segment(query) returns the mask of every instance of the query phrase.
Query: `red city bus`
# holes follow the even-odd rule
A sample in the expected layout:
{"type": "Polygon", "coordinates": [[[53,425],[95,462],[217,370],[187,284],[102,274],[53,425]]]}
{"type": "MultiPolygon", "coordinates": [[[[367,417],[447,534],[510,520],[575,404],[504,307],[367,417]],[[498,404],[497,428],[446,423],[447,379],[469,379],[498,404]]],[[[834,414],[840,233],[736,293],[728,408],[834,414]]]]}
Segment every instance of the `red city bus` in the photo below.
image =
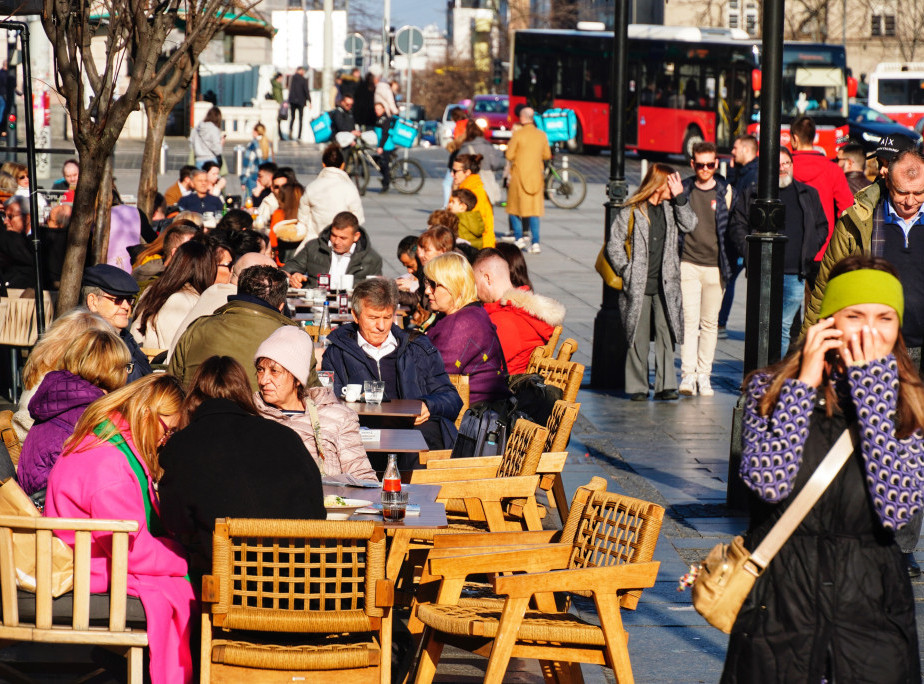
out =
{"type": "MultiPolygon", "coordinates": [[[[687,154],[700,139],[714,142],[721,153],[729,153],[737,135],[758,132],[761,78],[758,43],[741,30],[639,25],[629,25],[627,147],[642,152],[687,154]]],[[[515,32],[510,63],[510,108],[525,103],[540,112],[553,107],[574,109],[579,122],[578,148],[600,148],[609,146],[609,90],[613,33],[555,30],[524,30],[515,32]]],[[[846,57],[843,46],[787,42],[784,48],[782,103],[784,121],[804,112],[814,117],[818,132],[815,145],[833,157],[837,145],[848,137],[846,57]]],[[[783,142],[788,143],[788,132],[784,131],[783,142]]]]}
{"type": "Polygon", "coordinates": [[[921,131],[920,121],[924,116],[924,63],[880,63],[869,76],[868,106],[881,112],[899,124],[921,131]]]}

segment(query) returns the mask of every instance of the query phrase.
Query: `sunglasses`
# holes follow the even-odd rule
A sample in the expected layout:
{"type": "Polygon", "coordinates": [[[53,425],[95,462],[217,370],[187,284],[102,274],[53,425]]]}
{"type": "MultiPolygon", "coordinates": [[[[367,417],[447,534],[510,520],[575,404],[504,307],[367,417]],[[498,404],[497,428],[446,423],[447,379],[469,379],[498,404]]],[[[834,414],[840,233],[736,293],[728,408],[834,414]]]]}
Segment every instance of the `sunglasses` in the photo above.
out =
{"type": "Polygon", "coordinates": [[[159,441],[157,446],[160,447],[164,446],[171,436],[175,433],[176,429],[171,427],[167,425],[163,419],[158,414],[158,420],[160,424],[164,431],[164,434],[159,441]]]}
{"type": "Polygon", "coordinates": [[[425,281],[425,285],[433,292],[435,292],[437,288],[442,285],[431,279],[427,278],[425,281]]]}
{"type": "Polygon", "coordinates": [[[272,189],[275,190],[279,190],[283,188],[285,184],[285,183],[281,184],[273,184],[272,189]]]}
{"type": "Polygon", "coordinates": [[[713,169],[717,167],[717,162],[705,163],[698,163],[694,162],[694,167],[696,170],[713,169]]]}
{"type": "Polygon", "coordinates": [[[132,306],[134,298],[133,297],[119,296],[114,296],[104,293],[100,293],[99,296],[109,300],[116,306],[121,306],[126,303],[132,306]]]}

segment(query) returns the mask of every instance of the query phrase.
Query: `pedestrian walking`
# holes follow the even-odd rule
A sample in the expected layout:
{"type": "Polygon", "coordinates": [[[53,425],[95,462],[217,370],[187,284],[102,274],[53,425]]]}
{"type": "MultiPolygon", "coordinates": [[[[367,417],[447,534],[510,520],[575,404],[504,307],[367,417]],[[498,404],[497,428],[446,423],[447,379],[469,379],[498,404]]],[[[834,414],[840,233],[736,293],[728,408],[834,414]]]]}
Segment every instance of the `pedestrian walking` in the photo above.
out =
{"type": "Polygon", "coordinates": [[[280,72],[276,72],[271,81],[271,91],[270,96],[272,100],[276,101],[279,106],[277,118],[277,129],[279,140],[281,141],[286,139],[282,130],[282,122],[287,119],[289,114],[288,109],[288,104],[285,102],[283,92],[283,76],[280,72]]]}
{"type": "Polygon", "coordinates": [[[622,278],[623,289],[619,298],[619,307],[627,337],[628,350],[625,371],[625,388],[632,401],[644,401],[648,398],[649,375],[648,360],[652,321],[654,326],[656,380],[654,398],[660,400],[675,400],[679,398],[673,361],[674,343],[683,341],[683,315],[681,300],[679,252],[677,248],[680,233],[691,233],[696,227],[696,216],[685,195],[679,173],[668,165],[657,163],[650,167],[638,190],[618,212],[611,228],[611,236],[607,246],[607,257],[616,275],[622,278]]]}
{"type": "Polygon", "coordinates": [[[505,154],[507,160],[511,162],[510,178],[507,201],[507,209],[510,228],[517,243],[522,249],[527,247],[523,234],[523,221],[524,217],[531,234],[530,253],[541,253],[539,227],[540,219],[544,214],[544,163],[551,158],[551,153],[546,135],[534,126],[534,109],[525,106],[520,113],[520,128],[514,131],[505,154]]]}
{"type": "Polygon", "coordinates": [[[834,265],[822,305],[820,321],[809,329],[800,348],[776,364],[752,374],[746,382],[741,479],[764,504],[752,508],[751,525],[744,544],[753,550],[793,501],[845,428],[854,430],[859,438],[854,453],[754,584],[732,628],[722,679],[723,684],[773,682],[920,682],[920,668],[913,592],[895,536],[921,507],[924,460],[924,390],[905,347],[900,328],[905,309],[903,290],[895,269],[884,259],[856,254],[834,265]]]}
{"type": "Polygon", "coordinates": [[[849,143],[837,151],[836,162],[843,171],[851,192],[855,196],[857,192],[869,186],[871,182],[865,174],[866,162],[866,154],[864,148],[859,143],[849,143]]]}
{"type": "Polygon", "coordinates": [[[289,132],[290,138],[297,140],[301,140],[304,110],[306,105],[310,106],[311,102],[310,91],[308,82],[305,76],[305,71],[303,67],[298,67],[290,80],[288,102],[290,106],[290,121],[289,132]],[[297,136],[294,135],[296,114],[298,118],[298,129],[297,136]]]}
{"type": "Polygon", "coordinates": [[[196,167],[202,169],[205,163],[211,161],[216,163],[220,168],[223,163],[223,147],[226,137],[221,130],[221,112],[219,108],[213,106],[207,112],[203,120],[193,130],[190,136],[190,142],[196,167]]]}

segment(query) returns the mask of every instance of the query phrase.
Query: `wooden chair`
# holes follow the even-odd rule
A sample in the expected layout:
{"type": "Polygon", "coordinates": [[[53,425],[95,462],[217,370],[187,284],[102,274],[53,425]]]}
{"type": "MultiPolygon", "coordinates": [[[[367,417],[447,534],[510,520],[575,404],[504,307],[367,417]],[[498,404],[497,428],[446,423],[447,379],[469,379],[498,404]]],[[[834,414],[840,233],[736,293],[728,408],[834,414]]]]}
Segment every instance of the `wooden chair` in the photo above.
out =
{"type": "Polygon", "coordinates": [[[203,601],[201,663],[202,682],[261,682],[304,681],[313,676],[318,681],[390,683],[391,660],[393,584],[385,578],[386,544],[383,527],[373,522],[236,519],[218,519],[213,537],[213,573],[203,578],[203,601]]]}
{"type": "MultiPolygon", "coordinates": [[[[573,427],[579,413],[580,403],[559,400],[554,404],[552,413],[546,424],[549,434],[544,450],[547,453],[567,453],[567,448],[573,427]]],[[[561,475],[562,470],[549,470],[543,471],[540,467],[539,472],[542,477],[539,487],[548,493],[549,503],[558,509],[561,520],[563,524],[568,516],[568,503],[561,475]]]]}
{"type": "Polygon", "coordinates": [[[470,407],[470,393],[469,376],[460,374],[449,374],[449,378],[464,403],[455,422],[456,429],[460,427],[463,416],[465,412],[470,407]]]}
{"type": "Polygon", "coordinates": [[[538,373],[544,380],[546,384],[561,388],[563,393],[563,400],[571,402],[576,401],[583,377],[585,368],[583,365],[569,361],[561,361],[549,358],[544,358],[537,360],[531,360],[527,373],[538,373]]]}
{"type": "Polygon", "coordinates": [[[141,684],[143,680],[143,649],[148,646],[144,613],[139,599],[126,595],[129,534],[138,530],[137,522],[103,520],[0,516],[0,596],[2,600],[2,623],[0,627],[0,642],[28,642],[101,646],[125,654],[127,662],[127,679],[132,684],[141,684]],[[52,597],[52,542],[55,529],[73,531],[76,537],[73,555],[74,577],[73,590],[56,598],[52,597]],[[95,532],[111,534],[112,545],[111,582],[108,594],[90,594],[91,534],[95,532]],[[21,543],[24,536],[33,540],[36,560],[35,593],[17,589],[17,572],[13,551],[13,532],[21,543]]]}
{"type": "Polygon", "coordinates": [[[542,358],[547,358],[552,357],[561,335],[563,331],[563,327],[559,325],[554,327],[551,335],[546,344],[536,348],[541,351],[542,358]]]}
{"type": "Polygon", "coordinates": [[[8,451],[14,469],[17,465],[20,457],[22,446],[12,423],[14,412],[10,410],[0,412],[0,439],[2,439],[8,451]]]}
{"type": "Polygon", "coordinates": [[[560,361],[570,361],[573,354],[578,350],[578,342],[572,338],[567,338],[562,343],[555,358],[560,361]]]}
{"type": "Polygon", "coordinates": [[[450,644],[489,657],[485,683],[501,684],[511,657],[538,658],[553,681],[573,681],[580,671],[572,663],[586,662],[611,667],[619,683],[634,681],[619,607],[635,610],[643,588],[653,586],[660,564],[652,560],[665,509],[652,503],[611,493],[595,492],[581,511],[572,543],[552,543],[545,546],[502,547],[496,552],[479,553],[477,549],[467,549],[462,554],[433,557],[427,561],[429,575],[442,579],[436,603],[419,605],[417,616],[425,626],[417,661],[416,683],[432,682],[444,644],[450,644]],[[460,603],[462,584],[468,575],[491,573],[494,592],[504,598],[503,606],[460,603]],[[596,626],[567,611],[553,609],[552,594],[570,592],[593,597],[601,626],[596,626]],[[532,600],[537,609],[529,609],[532,600]]]}

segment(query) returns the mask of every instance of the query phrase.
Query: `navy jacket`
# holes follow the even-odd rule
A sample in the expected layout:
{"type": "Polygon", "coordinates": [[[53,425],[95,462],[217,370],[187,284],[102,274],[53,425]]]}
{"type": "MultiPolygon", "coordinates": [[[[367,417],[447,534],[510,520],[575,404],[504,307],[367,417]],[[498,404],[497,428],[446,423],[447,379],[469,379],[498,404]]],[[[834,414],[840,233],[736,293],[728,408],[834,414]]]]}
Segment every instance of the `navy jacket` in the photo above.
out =
{"type": "MultiPolygon", "coordinates": [[[[731,239],[729,228],[731,213],[737,198],[737,192],[722,175],[717,174],[713,177],[716,182],[715,190],[716,194],[716,226],[718,237],[718,247],[719,267],[723,282],[727,283],[733,276],[738,257],[737,250],[731,239]]],[[[696,177],[692,176],[683,180],[684,195],[689,198],[696,177]]],[[[679,253],[682,255],[686,233],[680,231],[678,235],[678,243],[679,253]]]]}
{"type": "Polygon", "coordinates": [[[128,348],[134,365],[132,372],[128,375],[127,383],[130,383],[153,372],[147,357],[142,350],[130,332],[129,326],[117,332],[128,348]]]}
{"type": "Polygon", "coordinates": [[[735,167],[736,172],[734,186],[739,193],[743,192],[751,185],[757,183],[758,177],[758,157],[755,158],[741,167],[735,167]]]}
{"type": "MultiPolygon", "coordinates": [[[[404,330],[393,325],[391,331],[398,343],[397,374],[398,398],[422,400],[427,406],[432,418],[440,421],[444,445],[454,444],[457,432],[454,423],[463,405],[462,399],[449,380],[440,353],[426,337],[421,335],[412,340],[404,330]]],[[[360,384],[367,380],[379,380],[379,370],[375,361],[360,348],[358,342],[358,329],[356,323],[348,323],[337,328],[328,337],[330,345],[325,351],[321,369],[334,372],[334,392],[339,397],[344,385],[354,383],[360,384]]]]}

